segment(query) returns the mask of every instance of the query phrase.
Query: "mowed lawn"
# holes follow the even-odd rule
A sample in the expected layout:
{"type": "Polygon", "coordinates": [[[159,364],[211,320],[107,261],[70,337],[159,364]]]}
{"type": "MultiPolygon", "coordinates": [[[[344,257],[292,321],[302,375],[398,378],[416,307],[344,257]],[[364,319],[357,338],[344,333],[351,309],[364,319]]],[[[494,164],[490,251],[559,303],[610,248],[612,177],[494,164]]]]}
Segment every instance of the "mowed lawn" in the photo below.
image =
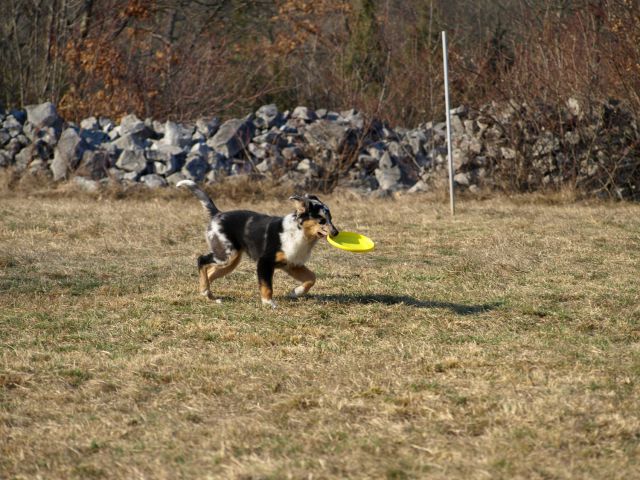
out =
{"type": "MultiPolygon", "coordinates": [[[[5,194],[0,200],[0,478],[165,479],[190,478],[274,479],[373,478],[629,479],[640,473],[640,205],[596,203],[549,204],[529,197],[460,202],[458,216],[450,218],[447,204],[429,197],[409,196],[394,200],[358,200],[344,196],[326,197],[338,228],[365,233],[378,243],[375,252],[349,255],[321,241],[308,264],[319,277],[310,297],[296,301],[285,296],[296,283],[280,271],[275,275],[275,311],[260,305],[254,264],[245,259],[234,273],[212,285],[221,305],[198,295],[195,257],[205,252],[205,214],[190,194],[123,199],[5,194]]],[[[287,200],[238,204],[222,198],[215,200],[222,209],[249,208],[282,215],[293,209],[287,200]]]]}

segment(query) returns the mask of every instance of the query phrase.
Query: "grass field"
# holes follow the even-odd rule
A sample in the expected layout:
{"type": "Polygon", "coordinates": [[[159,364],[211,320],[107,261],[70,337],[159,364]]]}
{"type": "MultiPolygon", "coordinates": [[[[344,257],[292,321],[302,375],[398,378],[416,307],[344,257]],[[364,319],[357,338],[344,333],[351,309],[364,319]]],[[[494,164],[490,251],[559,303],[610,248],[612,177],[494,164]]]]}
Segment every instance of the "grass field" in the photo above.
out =
{"type": "MultiPolygon", "coordinates": [[[[346,197],[327,197],[337,227],[367,234],[378,243],[373,253],[357,256],[319,244],[308,266],[319,275],[311,296],[294,302],[284,295],[295,285],[282,271],[275,275],[276,310],[261,307],[253,264],[245,259],[236,272],[213,285],[222,305],[203,299],[197,292],[196,254],[204,253],[204,213],[189,194],[146,199],[102,199],[45,195],[29,197],[5,193],[0,199],[0,478],[120,478],[125,479],[228,478],[245,479],[316,478],[452,478],[629,479],[640,473],[640,205],[623,204],[554,204],[527,197],[460,202],[458,216],[449,218],[447,204],[425,197],[355,202],[346,197]]],[[[223,209],[246,207],[282,214],[291,210],[286,201],[255,205],[220,199],[216,202],[223,209]]]]}

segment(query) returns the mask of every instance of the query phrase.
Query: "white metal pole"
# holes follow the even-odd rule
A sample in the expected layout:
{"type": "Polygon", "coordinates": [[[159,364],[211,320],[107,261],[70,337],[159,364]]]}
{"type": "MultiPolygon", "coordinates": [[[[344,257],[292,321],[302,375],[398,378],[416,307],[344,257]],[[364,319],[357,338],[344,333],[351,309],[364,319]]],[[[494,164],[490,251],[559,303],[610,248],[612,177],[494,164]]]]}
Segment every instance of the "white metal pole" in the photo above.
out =
{"type": "Polygon", "coordinates": [[[444,68],[444,78],[445,98],[446,116],[447,138],[448,161],[449,175],[450,205],[451,215],[455,215],[454,180],[453,182],[454,170],[452,154],[451,135],[451,127],[450,112],[448,78],[448,63],[447,46],[446,31],[442,31],[443,60],[444,68]]]}

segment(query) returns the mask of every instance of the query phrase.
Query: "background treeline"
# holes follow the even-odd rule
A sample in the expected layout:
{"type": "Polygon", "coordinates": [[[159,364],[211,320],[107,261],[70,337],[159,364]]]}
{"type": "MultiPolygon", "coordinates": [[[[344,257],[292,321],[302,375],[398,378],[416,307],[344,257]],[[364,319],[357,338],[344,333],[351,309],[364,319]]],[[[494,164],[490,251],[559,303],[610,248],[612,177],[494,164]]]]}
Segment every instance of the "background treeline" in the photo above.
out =
{"type": "Polygon", "coordinates": [[[640,108],[640,0],[157,0],[0,0],[0,104],[18,106],[49,100],[55,103],[64,117],[70,120],[100,114],[115,117],[131,112],[160,119],[188,120],[203,115],[243,115],[263,104],[274,102],[282,109],[303,105],[315,108],[357,108],[395,124],[410,126],[442,116],[442,77],[440,32],[445,28],[449,32],[452,103],[479,106],[494,100],[548,104],[562,103],[571,96],[587,105],[612,97],[625,101],[637,119],[640,108]]]}

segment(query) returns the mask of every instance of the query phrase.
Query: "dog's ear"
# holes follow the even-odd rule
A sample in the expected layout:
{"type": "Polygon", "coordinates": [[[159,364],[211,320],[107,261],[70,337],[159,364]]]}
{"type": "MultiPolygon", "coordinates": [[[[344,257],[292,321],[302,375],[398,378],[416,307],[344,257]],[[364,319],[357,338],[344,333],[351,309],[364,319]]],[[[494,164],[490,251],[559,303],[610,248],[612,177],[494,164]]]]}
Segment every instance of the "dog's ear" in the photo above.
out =
{"type": "Polygon", "coordinates": [[[319,198],[315,195],[306,195],[307,198],[311,200],[315,200],[316,201],[321,202],[319,198]]]}
{"type": "Polygon", "coordinates": [[[296,213],[299,215],[303,214],[307,211],[308,207],[308,201],[306,198],[296,195],[292,196],[288,198],[293,201],[296,208],[296,213]]]}

